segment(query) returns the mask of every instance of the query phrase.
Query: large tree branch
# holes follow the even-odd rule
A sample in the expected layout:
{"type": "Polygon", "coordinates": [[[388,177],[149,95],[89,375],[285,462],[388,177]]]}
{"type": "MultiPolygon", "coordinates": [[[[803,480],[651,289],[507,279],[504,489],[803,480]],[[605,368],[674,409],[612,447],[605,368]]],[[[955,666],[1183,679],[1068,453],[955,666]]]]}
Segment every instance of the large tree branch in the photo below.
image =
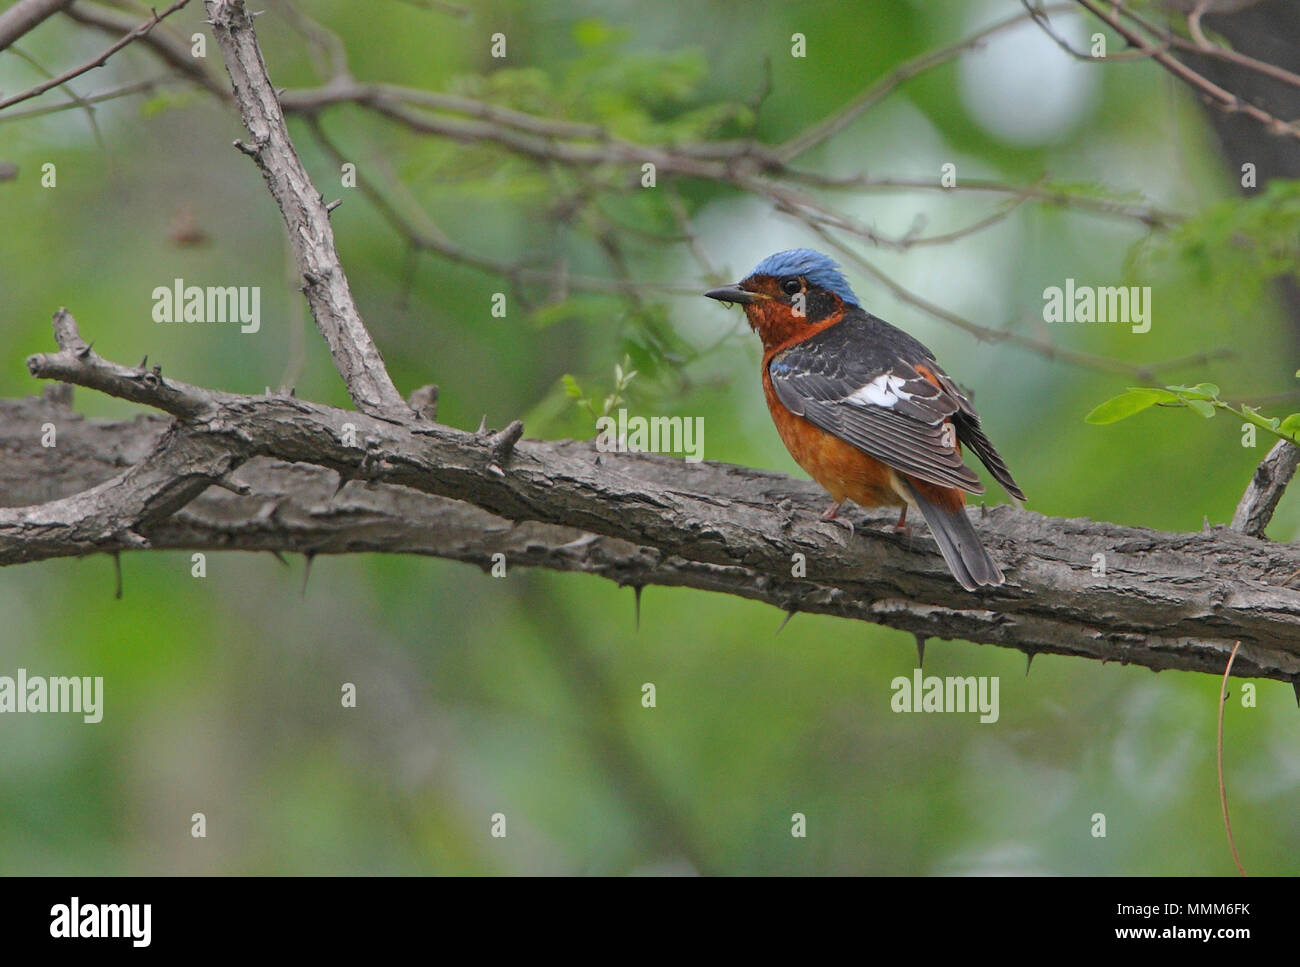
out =
{"type": "MultiPolygon", "coordinates": [[[[111,455],[151,450],[147,460],[79,495],[62,496],[39,507],[0,509],[0,564],[139,547],[143,537],[156,546],[332,551],[414,551],[486,564],[497,551],[515,563],[604,574],[628,585],[667,584],[732,593],[789,610],[829,614],[883,624],[926,637],[959,638],[1021,649],[1215,673],[1221,671],[1234,640],[1242,640],[1238,673],[1294,681],[1300,673],[1300,548],[1263,541],[1218,528],[1186,535],[1082,520],[1056,519],[1004,506],[977,513],[982,538],[1007,571],[1007,585],[979,595],[966,594],[950,578],[928,535],[896,536],[875,513],[853,539],[817,518],[825,497],[816,486],[779,475],[718,463],[691,464],[653,455],[598,453],[591,442],[520,440],[505,460],[499,438],[433,424],[403,425],[284,396],[254,397],[200,390],[99,359],[82,344],[69,317],[60,321],[61,352],[31,357],[30,371],[187,414],[166,430],[154,421],[72,436],[92,451],[84,478],[70,471],[53,477],[74,486],[107,471],[111,455]],[[210,492],[167,520],[165,514],[217,481],[244,495],[210,492]],[[334,497],[339,478],[372,481],[373,489],[353,484],[334,497]],[[796,555],[803,555],[807,573],[794,577],[796,555]]],[[[76,448],[39,450],[31,421],[3,446],[35,464],[72,459],[76,448]]],[[[4,493],[22,492],[8,481],[4,493]]]]}
{"type": "MultiPolygon", "coordinates": [[[[242,396],[180,384],[143,363],[134,369],[96,357],[64,311],[54,317],[59,352],[29,358],[32,375],[90,388],[172,413],[173,421],[98,425],[93,434],[53,397],[29,406],[59,409],[48,422],[64,427],[62,449],[38,447],[37,427],[17,416],[0,441],[29,472],[12,475],[0,493],[0,515],[0,564],[153,546],[298,550],[311,553],[363,550],[414,551],[484,564],[501,551],[514,563],[593,572],[638,586],[655,583],[720,591],[770,603],[787,611],[810,611],[884,624],[924,637],[960,638],[1021,649],[1217,673],[1239,639],[1238,674],[1300,681],[1300,550],[1218,528],[1197,534],[1171,534],[1083,520],[1054,519],[1004,506],[979,515],[982,537],[1007,570],[1007,585],[972,596],[953,583],[929,536],[899,537],[878,514],[853,539],[817,518],[824,496],[818,487],[774,474],[716,463],[694,465],[658,456],[598,453],[590,442],[521,440],[517,422],[498,434],[468,433],[425,421],[399,399],[355,308],[336,252],[325,207],[294,152],[245,10],[239,0],[208,0],[207,5],[253,145],[242,146],[258,162],[287,223],[312,311],[360,412],[349,412],[284,396],[242,396]],[[35,475],[64,485],[26,501],[35,475]]],[[[706,169],[719,160],[706,152],[688,158],[682,173],[706,169]]]]}

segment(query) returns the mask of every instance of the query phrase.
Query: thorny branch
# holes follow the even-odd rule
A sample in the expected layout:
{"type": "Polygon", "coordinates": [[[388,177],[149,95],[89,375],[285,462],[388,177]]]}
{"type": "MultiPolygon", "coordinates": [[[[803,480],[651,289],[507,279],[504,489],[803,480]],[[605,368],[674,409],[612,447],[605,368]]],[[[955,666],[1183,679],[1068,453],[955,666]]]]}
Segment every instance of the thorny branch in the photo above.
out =
{"type": "MultiPolygon", "coordinates": [[[[0,449],[14,456],[0,464],[0,491],[12,505],[0,510],[0,564],[146,548],[413,552],[482,563],[503,551],[516,563],[602,574],[622,584],[693,587],[764,601],[789,612],[822,613],[887,625],[920,637],[957,638],[1039,652],[1217,673],[1239,639],[1238,674],[1300,682],[1300,548],[1272,543],[1222,527],[1174,535],[1092,521],[1051,518],[1006,506],[977,510],[981,535],[1007,572],[1007,585],[974,597],[953,584],[927,535],[899,536],[876,514],[851,538],[817,517],[824,497],[814,485],[743,467],[632,454],[599,454],[590,442],[526,440],[517,421],[498,433],[469,433],[433,423],[436,390],[427,387],[401,402],[350,297],[322,200],[297,159],[242,2],[208,0],[208,9],[252,143],[243,147],[258,163],[287,223],[311,309],[360,412],[350,412],[282,395],[246,396],[187,386],[143,362],[134,369],[103,359],[83,340],[72,317],[61,309],[53,321],[58,351],[29,358],[31,375],[89,388],[164,411],[172,418],[88,426],[61,397],[0,402],[0,449]],[[31,445],[43,422],[63,426],[62,445],[48,450],[31,445]],[[796,577],[791,565],[802,554],[808,570],[796,577]]],[[[533,120],[495,110],[460,127],[465,137],[493,137],[525,151],[568,152],[585,164],[629,151],[612,140],[561,145],[567,134],[528,132],[533,120]]],[[[655,155],[681,173],[714,172],[727,147],[678,148],[655,155]]],[[[762,158],[751,173],[725,173],[742,185],[759,188],[762,158]]],[[[296,108],[311,117],[325,105],[299,99],[296,108]]],[[[411,109],[380,97],[384,113],[411,109]]],[[[1273,474],[1270,493],[1286,484],[1273,474]]]]}
{"type": "Polygon", "coordinates": [[[235,143],[257,163],[284,218],[310,310],[357,408],[374,416],[410,414],[392,382],[379,353],[361,319],[336,250],[328,210],[319,192],[315,189],[292,144],[276,92],[271,83],[252,26],[252,17],[238,0],[204,0],[215,36],[223,54],[243,121],[253,140],[248,144],[235,143]]]}
{"type": "MultiPolygon", "coordinates": [[[[818,518],[825,498],[816,486],[779,475],[717,463],[691,464],[661,456],[598,453],[591,442],[516,440],[517,424],[501,434],[471,433],[436,424],[405,425],[283,396],[251,397],[196,388],[149,369],[113,365],[85,346],[66,312],[55,319],[60,351],[29,358],[30,372],[158,407],[179,417],[172,425],[152,424],[147,457],[85,491],[28,507],[0,510],[0,564],[157,545],[318,551],[405,550],[485,563],[495,551],[519,552],[523,563],[603,574],[624,584],[684,586],[729,593],[795,610],[876,622],[924,637],[957,638],[1041,652],[1218,673],[1234,640],[1242,640],[1239,673],[1292,681],[1300,679],[1300,548],[1250,538],[1221,527],[1194,534],[1171,534],[1082,520],[1055,519],[1005,506],[978,511],[981,537],[1004,566],[1009,582],[992,593],[972,597],[953,584],[928,536],[902,537],[887,527],[894,515],[870,514],[853,539],[818,518]],[[805,555],[806,576],[791,576],[795,553],[805,555]],[[411,492],[460,502],[420,501],[411,492]],[[339,478],[355,481],[331,498],[339,478]],[[191,504],[209,485],[227,483],[191,504]]],[[[109,425],[95,460],[62,444],[57,459],[92,464],[90,472],[62,467],[59,480],[80,484],[108,471],[107,454],[122,441],[123,427],[109,425]]],[[[27,435],[18,452],[36,455],[27,435]]]]}

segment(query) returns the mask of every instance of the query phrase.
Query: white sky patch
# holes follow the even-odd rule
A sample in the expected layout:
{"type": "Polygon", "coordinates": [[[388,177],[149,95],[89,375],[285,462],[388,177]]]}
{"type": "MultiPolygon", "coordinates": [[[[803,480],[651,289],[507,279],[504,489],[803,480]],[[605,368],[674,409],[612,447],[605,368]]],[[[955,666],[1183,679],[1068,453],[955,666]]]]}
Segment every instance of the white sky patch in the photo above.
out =
{"type": "MultiPolygon", "coordinates": [[[[1082,122],[1098,99],[1101,67],[1072,58],[1030,20],[990,37],[982,48],[963,55],[959,62],[958,90],[968,112],[979,125],[1001,140],[1017,146],[1037,146],[1057,141],[1082,122]]],[[[1076,14],[1052,14],[1050,26],[1077,51],[1089,51],[1091,33],[1083,19],[1076,14]]],[[[999,4],[983,10],[967,24],[966,33],[974,32],[995,18],[1005,16],[1005,5],[999,4]]]]}
{"type": "Polygon", "coordinates": [[[905,379],[890,373],[884,373],[843,399],[847,402],[862,405],[874,405],[888,408],[892,407],[900,400],[910,400],[914,394],[903,391],[902,386],[906,383],[905,379]]]}

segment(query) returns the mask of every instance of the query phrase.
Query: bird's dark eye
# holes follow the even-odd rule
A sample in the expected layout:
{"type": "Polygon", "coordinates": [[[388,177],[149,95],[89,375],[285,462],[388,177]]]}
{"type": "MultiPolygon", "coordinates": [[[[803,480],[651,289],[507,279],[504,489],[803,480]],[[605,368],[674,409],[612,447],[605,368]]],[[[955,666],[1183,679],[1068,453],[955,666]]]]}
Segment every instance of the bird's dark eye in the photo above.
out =
{"type": "Polygon", "coordinates": [[[789,277],[781,281],[781,288],[783,292],[789,295],[793,295],[799,292],[802,288],[802,281],[797,277],[789,277]]]}

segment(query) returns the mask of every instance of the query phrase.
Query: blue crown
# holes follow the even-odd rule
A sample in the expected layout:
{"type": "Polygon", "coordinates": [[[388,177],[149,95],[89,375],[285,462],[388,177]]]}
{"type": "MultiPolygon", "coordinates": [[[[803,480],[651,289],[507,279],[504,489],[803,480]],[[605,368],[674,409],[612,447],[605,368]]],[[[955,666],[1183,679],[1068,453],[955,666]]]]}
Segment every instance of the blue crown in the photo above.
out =
{"type": "Polygon", "coordinates": [[[849,284],[835,262],[825,255],[810,249],[803,248],[785,251],[769,256],[756,266],[750,276],[770,276],[778,278],[786,276],[803,276],[810,285],[827,290],[839,296],[845,303],[856,306],[860,305],[849,284]]]}

